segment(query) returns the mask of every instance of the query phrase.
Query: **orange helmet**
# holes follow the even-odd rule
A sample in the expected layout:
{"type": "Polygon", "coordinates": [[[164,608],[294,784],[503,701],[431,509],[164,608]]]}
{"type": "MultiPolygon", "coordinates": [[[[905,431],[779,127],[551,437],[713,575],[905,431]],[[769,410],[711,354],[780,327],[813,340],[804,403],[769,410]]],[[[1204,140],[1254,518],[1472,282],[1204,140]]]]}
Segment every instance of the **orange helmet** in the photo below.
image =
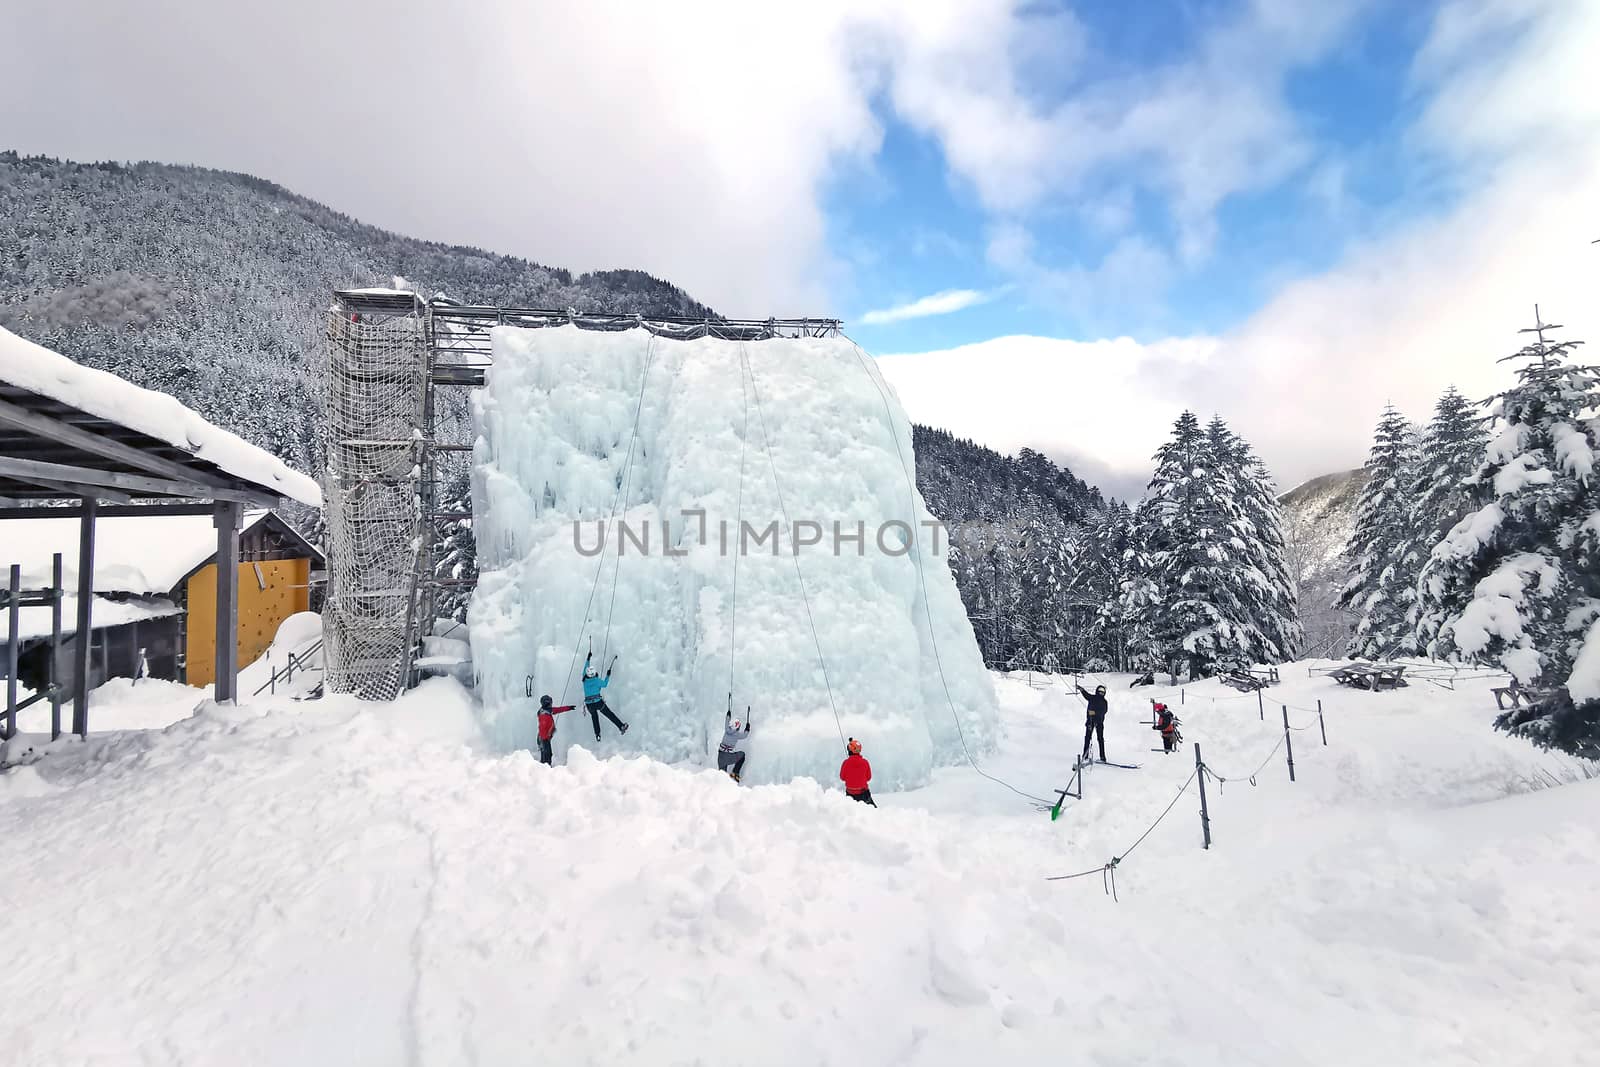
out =
{"type": "Polygon", "coordinates": [[[861,742],[853,738],[850,738],[847,745],[847,750],[850,755],[855,756],[859,756],[862,751],[862,747],[861,742]]]}

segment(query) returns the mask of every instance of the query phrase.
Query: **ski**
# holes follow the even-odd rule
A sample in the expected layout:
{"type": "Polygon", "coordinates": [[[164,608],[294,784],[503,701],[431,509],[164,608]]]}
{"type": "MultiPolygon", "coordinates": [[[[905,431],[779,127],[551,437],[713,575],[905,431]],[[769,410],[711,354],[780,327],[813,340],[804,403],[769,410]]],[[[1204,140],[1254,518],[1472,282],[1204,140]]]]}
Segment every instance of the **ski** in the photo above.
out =
{"type": "Polygon", "coordinates": [[[1139,764],[1127,764],[1101,760],[1096,760],[1095,764],[1122,768],[1125,769],[1139,769],[1143,766],[1139,764]]]}

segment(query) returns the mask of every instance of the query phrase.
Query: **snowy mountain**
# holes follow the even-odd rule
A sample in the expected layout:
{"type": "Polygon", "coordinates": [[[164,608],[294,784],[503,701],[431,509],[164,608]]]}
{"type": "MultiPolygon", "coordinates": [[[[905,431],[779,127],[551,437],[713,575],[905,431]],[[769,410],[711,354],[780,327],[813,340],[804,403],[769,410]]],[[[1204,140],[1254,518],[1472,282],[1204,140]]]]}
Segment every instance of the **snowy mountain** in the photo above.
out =
{"type": "Polygon", "coordinates": [[[1348,562],[1344,554],[1354,528],[1355,512],[1366,478],[1363,467],[1312,478],[1279,497],[1283,513],[1290,571],[1297,584],[1307,652],[1319,655],[1341,655],[1352,621],[1336,605],[1337,596],[1348,576],[1348,562]]]}

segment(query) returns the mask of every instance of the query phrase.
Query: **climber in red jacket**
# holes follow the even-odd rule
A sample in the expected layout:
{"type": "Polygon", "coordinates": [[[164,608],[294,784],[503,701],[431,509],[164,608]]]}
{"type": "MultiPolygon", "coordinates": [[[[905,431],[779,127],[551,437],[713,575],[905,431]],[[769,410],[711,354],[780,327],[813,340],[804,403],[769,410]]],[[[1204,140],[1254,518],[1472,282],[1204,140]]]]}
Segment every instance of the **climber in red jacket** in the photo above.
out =
{"type": "Polygon", "coordinates": [[[870,793],[869,784],[872,776],[870,764],[861,754],[862,746],[858,740],[850,738],[847,745],[848,756],[841,765],[839,777],[844,784],[847,795],[859,802],[863,802],[875,807],[875,802],[870,793]]]}
{"type": "Polygon", "coordinates": [[[573,710],[573,705],[554,707],[550,695],[543,695],[540,699],[540,706],[538,714],[538,741],[541,763],[548,765],[552,764],[552,751],[551,740],[555,732],[555,714],[573,710]]]}

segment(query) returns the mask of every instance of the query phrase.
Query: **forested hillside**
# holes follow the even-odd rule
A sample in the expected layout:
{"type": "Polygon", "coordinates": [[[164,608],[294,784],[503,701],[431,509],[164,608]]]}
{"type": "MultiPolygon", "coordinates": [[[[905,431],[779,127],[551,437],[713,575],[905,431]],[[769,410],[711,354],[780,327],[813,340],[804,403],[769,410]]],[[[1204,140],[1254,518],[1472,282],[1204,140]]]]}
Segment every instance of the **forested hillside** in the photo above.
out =
{"type": "Polygon", "coordinates": [[[477,302],[694,315],[711,313],[679,289],[638,271],[620,270],[578,275],[511,256],[410,238],[369,226],[266,181],[246,175],[164,164],[87,164],[0,154],[0,325],[80,361],[176,396],[197,411],[308,471],[315,470],[317,361],[330,294],[335,288],[386,285],[398,274],[427,294],[439,292],[477,302]]]}

